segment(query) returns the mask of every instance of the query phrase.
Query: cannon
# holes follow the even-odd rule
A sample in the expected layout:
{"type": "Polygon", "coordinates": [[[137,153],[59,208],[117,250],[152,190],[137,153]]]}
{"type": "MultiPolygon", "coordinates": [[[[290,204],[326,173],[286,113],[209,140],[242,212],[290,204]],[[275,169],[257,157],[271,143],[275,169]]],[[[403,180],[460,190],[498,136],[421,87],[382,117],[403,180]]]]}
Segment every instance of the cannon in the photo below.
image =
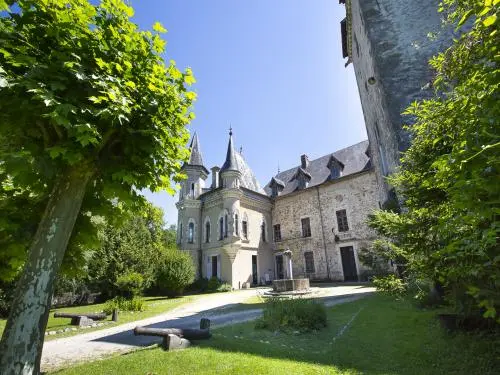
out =
{"type": "Polygon", "coordinates": [[[61,312],[54,313],[54,318],[71,318],[71,325],[76,325],[81,327],[84,326],[88,326],[92,324],[96,320],[101,320],[106,319],[107,315],[104,313],[96,313],[80,314],[76,313],[76,314],[61,312]]]}
{"type": "Polygon", "coordinates": [[[163,338],[163,348],[166,350],[173,350],[186,348],[190,346],[190,340],[208,339],[212,336],[209,330],[210,326],[210,320],[205,318],[200,321],[200,329],[162,328],[149,328],[138,326],[133,329],[134,335],[157,336],[163,338]]]}

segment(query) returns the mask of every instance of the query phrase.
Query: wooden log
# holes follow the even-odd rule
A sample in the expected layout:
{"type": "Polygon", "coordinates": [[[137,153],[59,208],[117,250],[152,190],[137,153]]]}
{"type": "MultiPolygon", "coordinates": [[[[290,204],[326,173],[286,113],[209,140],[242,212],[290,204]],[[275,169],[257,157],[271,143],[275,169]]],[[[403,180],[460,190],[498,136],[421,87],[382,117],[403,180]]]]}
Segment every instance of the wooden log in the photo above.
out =
{"type": "Polygon", "coordinates": [[[157,328],[147,328],[138,326],[134,330],[134,335],[139,335],[154,336],[165,337],[170,334],[171,334],[188,339],[198,340],[196,339],[207,339],[211,337],[211,335],[208,329],[190,329],[168,328],[161,329],[157,328]]]}
{"type": "Polygon", "coordinates": [[[169,351],[183,349],[188,348],[191,344],[189,340],[185,339],[173,334],[169,334],[163,338],[163,342],[162,345],[164,349],[169,351]]]}
{"type": "Polygon", "coordinates": [[[75,318],[83,316],[90,319],[95,320],[102,320],[106,319],[107,315],[104,313],[71,313],[59,312],[55,312],[54,314],[54,318],[75,318]]]}
{"type": "Polygon", "coordinates": [[[210,319],[204,318],[203,317],[200,321],[200,329],[208,329],[206,330],[210,329],[210,319]]]}

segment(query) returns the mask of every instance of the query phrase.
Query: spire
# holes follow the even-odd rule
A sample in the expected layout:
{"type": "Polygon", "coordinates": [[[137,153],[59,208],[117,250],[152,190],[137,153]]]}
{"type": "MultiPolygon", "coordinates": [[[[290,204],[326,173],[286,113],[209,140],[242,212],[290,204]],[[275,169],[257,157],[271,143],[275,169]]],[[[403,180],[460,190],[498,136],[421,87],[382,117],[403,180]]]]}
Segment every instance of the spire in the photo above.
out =
{"type": "Polygon", "coordinates": [[[188,165],[192,165],[203,166],[203,163],[201,151],[197,134],[195,131],[190,146],[191,153],[189,158],[188,165]]]}
{"type": "Polygon", "coordinates": [[[226,170],[233,170],[237,171],[239,170],[237,161],[236,157],[236,153],[233,146],[232,135],[232,129],[230,126],[229,135],[229,141],[227,150],[226,159],[221,169],[221,173],[222,172],[226,170]]]}

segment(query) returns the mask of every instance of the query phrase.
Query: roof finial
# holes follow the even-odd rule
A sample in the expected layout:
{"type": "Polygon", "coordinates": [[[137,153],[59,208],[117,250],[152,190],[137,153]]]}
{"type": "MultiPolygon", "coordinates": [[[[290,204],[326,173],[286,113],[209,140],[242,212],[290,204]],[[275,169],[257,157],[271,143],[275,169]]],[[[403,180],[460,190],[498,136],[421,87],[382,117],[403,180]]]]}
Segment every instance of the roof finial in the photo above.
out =
{"type": "Polygon", "coordinates": [[[277,172],[279,175],[280,171],[280,167],[279,162],[278,160],[278,165],[277,172]]]}
{"type": "Polygon", "coordinates": [[[231,137],[232,135],[232,127],[230,123],[229,134],[231,137]]]}
{"type": "Polygon", "coordinates": [[[242,154],[243,148],[244,147],[240,146],[239,151],[240,154],[242,154]]]}

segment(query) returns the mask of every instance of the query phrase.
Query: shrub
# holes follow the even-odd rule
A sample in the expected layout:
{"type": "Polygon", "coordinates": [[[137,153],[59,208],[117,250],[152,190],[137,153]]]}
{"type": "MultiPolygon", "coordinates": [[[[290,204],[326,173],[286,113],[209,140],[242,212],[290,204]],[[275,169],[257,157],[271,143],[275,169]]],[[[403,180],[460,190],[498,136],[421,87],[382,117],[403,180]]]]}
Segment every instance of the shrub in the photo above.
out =
{"type": "Polygon", "coordinates": [[[280,330],[285,331],[297,330],[301,332],[306,332],[314,330],[318,330],[327,326],[327,318],[326,309],[323,304],[317,301],[309,299],[292,299],[288,300],[277,298],[271,298],[265,302],[263,317],[257,321],[256,328],[268,329],[275,331],[280,330]]]}
{"type": "Polygon", "coordinates": [[[156,276],[156,283],[159,290],[169,296],[176,296],[181,295],[186,287],[194,281],[195,274],[195,270],[190,254],[176,250],[169,250],[163,254],[157,269],[156,276]]]}
{"type": "Polygon", "coordinates": [[[144,288],[144,279],[142,275],[136,272],[130,272],[125,274],[118,277],[115,284],[121,296],[125,297],[130,299],[136,296],[140,295],[144,288]]]}
{"type": "Polygon", "coordinates": [[[229,284],[224,282],[220,282],[222,283],[217,287],[216,292],[230,292],[232,290],[232,286],[229,284]]]}
{"type": "Polygon", "coordinates": [[[118,309],[120,311],[145,311],[145,306],[144,301],[140,298],[136,297],[129,299],[119,296],[105,302],[105,306],[103,310],[106,314],[111,314],[114,309],[118,309]]]}
{"type": "Polygon", "coordinates": [[[373,283],[378,291],[382,292],[382,293],[398,297],[402,296],[406,291],[406,284],[400,279],[393,274],[383,277],[376,277],[373,279],[373,283]]]}

